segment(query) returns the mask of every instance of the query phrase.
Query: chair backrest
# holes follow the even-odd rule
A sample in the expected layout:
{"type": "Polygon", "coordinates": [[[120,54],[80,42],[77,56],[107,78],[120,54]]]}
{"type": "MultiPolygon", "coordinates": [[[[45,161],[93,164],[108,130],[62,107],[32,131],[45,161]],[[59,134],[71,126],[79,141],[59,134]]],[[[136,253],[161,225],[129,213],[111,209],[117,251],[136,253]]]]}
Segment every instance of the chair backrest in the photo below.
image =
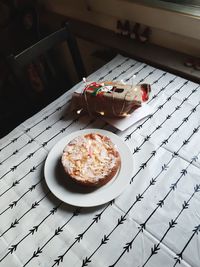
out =
{"type": "Polygon", "coordinates": [[[19,89],[25,95],[27,100],[37,105],[41,104],[41,106],[47,104],[72,86],[69,76],[66,69],[59,67],[63,64],[57,64],[58,58],[56,52],[51,50],[62,43],[67,42],[77,75],[79,80],[86,76],[86,72],[84,66],[78,46],[76,39],[69,27],[69,23],[65,23],[64,27],[42,39],[16,56],[12,55],[8,57],[8,63],[14,76],[16,79],[19,89]]]}

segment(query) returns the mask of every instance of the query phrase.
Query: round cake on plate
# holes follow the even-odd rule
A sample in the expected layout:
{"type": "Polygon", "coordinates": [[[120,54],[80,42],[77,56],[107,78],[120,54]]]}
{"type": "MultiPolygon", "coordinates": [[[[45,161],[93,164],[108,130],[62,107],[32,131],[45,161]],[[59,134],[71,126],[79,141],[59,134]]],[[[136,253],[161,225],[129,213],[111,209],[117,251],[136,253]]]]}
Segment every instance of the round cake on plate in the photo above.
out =
{"type": "Polygon", "coordinates": [[[64,148],[61,160],[65,171],[70,178],[75,181],[83,185],[90,186],[101,186],[107,183],[115,176],[119,169],[121,164],[120,156],[116,146],[112,142],[110,138],[101,134],[97,133],[92,133],[79,136],[70,141],[64,148]]]}

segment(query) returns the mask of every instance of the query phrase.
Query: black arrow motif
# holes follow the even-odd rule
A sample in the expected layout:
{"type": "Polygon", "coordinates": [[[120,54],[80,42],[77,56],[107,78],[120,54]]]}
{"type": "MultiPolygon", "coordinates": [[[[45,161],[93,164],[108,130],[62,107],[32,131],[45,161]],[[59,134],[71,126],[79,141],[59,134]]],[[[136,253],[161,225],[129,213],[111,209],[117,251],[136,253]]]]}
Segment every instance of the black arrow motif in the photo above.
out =
{"type": "Polygon", "coordinates": [[[127,219],[123,216],[121,216],[119,220],[118,218],[118,222],[117,225],[123,224],[126,220],[127,219]]]}
{"type": "Polygon", "coordinates": [[[147,166],[147,162],[143,163],[140,165],[141,170],[142,169],[143,169],[147,166]]]}
{"type": "Polygon", "coordinates": [[[163,104],[158,106],[158,110],[161,110],[162,109],[164,105],[163,104]]]}
{"type": "Polygon", "coordinates": [[[141,231],[142,233],[145,228],[146,230],[146,222],[142,223],[141,223],[139,228],[141,231]]]}
{"type": "Polygon", "coordinates": [[[185,201],[184,201],[182,205],[183,210],[184,209],[187,209],[189,207],[189,203],[185,201]]]}
{"type": "Polygon", "coordinates": [[[155,244],[154,245],[151,249],[151,255],[153,255],[157,254],[160,248],[155,244]]]}
{"type": "Polygon", "coordinates": [[[24,132],[26,133],[30,131],[31,129],[32,128],[27,128],[24,132]]]}
{"type": "Polygon", "coordinates": [[[32,153],[31,153],[26,157],[29,158],[33,157],[34,153],[33,151],[32,153]]]}
{"type": "Polygon", "coordinates": [[[30,172],[34,172],[36,169],[36,167],[34,165],[30,170],[30,172]]]}
{"type": "Polygon", "coordinates": [[[200,230],[200,225],[196,226],[195,227],[193,230],[194,233],[197,234],[198,234],[198,233],[200,230]]]}
{"type": "Polygon", "coordinates": [[[181,174],[185,176],[187,174],[187,170],[186,169],[182,169],[181,172],[181,174]]]}
{"type": "Polygon", "coordinates": [[[151,185],[155,185],[156,181],[155,177],[154,179],[153,177],[150,181],[149,185],[150,183],[150,187],[151,185]]]}
{"type": "Polygon", "coordinates": [[[153,114],[151,114],[147,117],[149,117],[149,119],[153,118],[153,114]]]}
{"type": "Polygon", "coordinates": [[[62,107],[61,106],[57,108],[56,111],[62,110],[61,109],[62,107]]]}
{"type": "Polygon", "coordinates": [[[172,97],[170,96],[165,100],[170,101],[172,97]]]}
{"type": "Polygon", "coordinates": [[[176,111],[180,109],[181,107],[181,105],[177,105],[175,108],[176,111]]]}
{"type": "Polygon", "coordinates": [[[16,142],[18,139],[19,138],[15,138],[11,140],[12,143],[16,142]]]}
{"type": "Polygon", "coordinates": [[[157,204],[160,208],[161,207],[164,205],[164,200],[162,199],[163,200],[159,200],[157,204]]]}
{"type": "Polygon", "coordinates": [[[74,239],[77,240],[79,243],[81,239],[82,240],[84,233],[80,233],[82,234],[78,234],[78,236],[74,239]]]}
{"type": "Polygon", "coordinates": [[[29,144],[31,143],[35,140],[33,138],[31,139],[26,143],[29,144]]]}
{"type": "Polygon", "coordinates": [[[20,150],[15,150],[12,155],[16,155],[19,151],[20,150]]]}
{"type": "Polygon", "coordinates": [[[10,229],[11,228],[17,227],[16,226],[18,223],[19,225],[19,220],[17,219],[15,219],[15,221],[11,223],[10,229]]]}
{"type": "Polygon", "coordinates": [[[32,257],[35,258],[35,257],[39,257],[39,254],[43,253],[42,252],[42,251],[39,246],[38,249],[35,251],[34,252],[32,257]]]}
{"type": "Polygon", "coordinates": [[[10,205],[9,203],[9,207],[12,209],[15,205],[16,207],[17,202],[18,201],[13,201],[10,205]]]}
{"type": "Polygon", "coordinates": [[[131,134],[130,134],[125,137],[125,141],[129,140],[130,138],[131,140],[131,134]]]}
{"type": "Polygon", "coordinates": [[[50,214],[52,215],[56,212],[57,212],[58,207],[54,207],[51,211],[50,209],[50,214]]]}
{"type": "Polygon", "coordinates": [[[141,148],[137,147],[135,148],[134,149],[133,154],[134,154],[140,151],[140,149],[141,148]]]}
{"type": "Polygon", "coordinates": [[[101,245],[106,244],[109,240],[108,236],[104,235],[104,236],[101,241],[101,245]]]}
{"type": "Polygon", "coordinates": [[[148,135],[144,138],[144,142],[146,142],[150,139],[150,135],[148,135]]]}
{"type": "Polygon", "coordinates": [[[54,236],[55,234],[55,236],[60,234],[60,233],[64,231],[59,227],[55,230],[54,236]]]}
{"type": "Polygon", "coordinates": [[[184,122],[187,122],[189,118],[188,116],[184,118],[183,119],[182,121],[184,122]]]}
{"type": "Polygon", "coordinates": [[[45,130],[48,130],[52,128],[52,126],[47,126],[45,130]]]}
{"type": "Polygon", "coordinates": [[[15,251],[16,251],[18,244],[14,244],[16,245],[13,245],[10,247],[8,249],[11,254],[15,251]]]}
{"type": "Polygon", "coordinates": [[[182,253],[177,253],[175,257],[173,258],[177,261],[176,262],[180,264],[182,259],[182,253]]]}
{"type": "Polygon", "coordinates": [[[182,102],[186,102],[188,99],[188,97],[184,98],[182,102]]]}
{"type": "Polygon", "coordinates": [[[86,257],[83,261],[82,263],[82,267],[84,267],[88,266],[88,264],[92,261],[90,259],[86,257]]]}
{"type": "Polygon", "coordinates": [[[156,128],[156,130],[158,130],[163,127],[160,125],[159,124],[156,128]]]}
{"type": "Polygon", "coordinates": [[[174,190],[177,188],[177,183],[172,183],[170,187],[173,191],[174,190]]]}
{"type": "Polygon", "coordinates": [[[129,252],[132,248],[132,241],[127,243],[126,244],[123,248],[126,252],[129,252]]]}
{"type": "Polygon", "coordinates": [[[166,120],[169,120],[171,117],[171,115],[167,115],[166,118],[166,120]]]}
{"type": "Polygon", "coordinates": [[[98,214],[97,213],[93,219],[94,222],[95,220],[96,224],[101,218],[101,213],[98,214]]]}
{"type": "Polygon", "coordinates": [[[199,184],[195,186],[194,189],[195,192],[199,192],[200,190],[200,184],[199,184]]]}
{"type": "Polygon", "coordinates": [[[179,127],[177,127],[173,129],[173,132],[177,132],[179,129],[179,127]]]}
{"type": "Polygon", "coordinates": [[[59,258],[53,261],[55,262],[57,266],[62,262],[63,262],[63,257],[65,256],[61,255],[57,257],[59,258]]]}
{"type": "Polygon", "coordinates": [[[36,188],[37,184],[32,185],[29,189],[31,191],[32,191],[36,188]]]}
{"type": "Polygon", "coordinates": [[[37,232],[39,225],[35,226],[31,229],[29,231],[32,235],[36,232],[37,232]]]}
{"type": "Polygon", "coordinates": [[[154,99],[158,96],[154,95],[153,94],[152,99],[154,99]]]}
{"type": "MultiPolygon", "coordinates": [[[[45,120],[46,120],[50,117],[48,116],[46,116],[42,119],[45,120]]],[[[58,110],[58,109],[57,108],[57,110],[58,110]]]]}
{"type": "Polygon", "coordinates": [[[162,171],[166,171],[167,170],[169,166],[166,164],[165,163],[162,167],[162,171]]]}
{"type": "Polygon", "coordinates": [[[189,140],[184,140],[183,142],[183,146],[188,144],[189,142],[189,140]]]}
{"type": "Polygon", "coordinates": [[[194,89],[193,88],[192,93],[195,93],[196,92],[198,87],[194,89]]]}
{"type": "Polygon", "coordinates": [[[18,165],[14,166],[9,170],[14,171],[16,170],[18,166],[16,166],[18,165]]]}
{"type": "Polygon", "coordinates": [[[19,184],[19,181],[17,180],[13,182],[12,187],[17,186],[15,185],[19,184]]]}
{"type": "Polygon", "coordinates": [[[194,107],[191,111],[192,113],[196,112],[196,107],[194,107]]]}
{"type": "Polygon", "coordinates": [[[198,160],[198,156],[194,156],[193,158],[192,156],[192,161],[195,162],[198,160]]]}
{"type": "Polygon", "coordinates": [[[31,209],[33,209],[37,207],[38,205],[39,207],[39,202],[37,201],[33,203],[31,207],[31,209]]]}
{"type": "Polygon", "coordinates": [[[172,219],[169,223],[169,228],[174,228],[177,223],[176,221],[172,219]]]}
{"type": "Polygon", "coordinates": [[[193,133],[196,133],[200,130],[198,128],[194,128],[193,133]]]}
{"type": "Polygon", "coordinates": [[[168,139],[166,139],[162,141],[161,146],[164,145],[168,143],[168,139]]]}
{"type": "Polygon", "coordinates": [[[151,153],[152,156],[155,156],[157,152],[155,151],[157,150],[153,150],[151,153]]]}
{"type": "Polygon", "coordinates": [[[44,148],[46,146],[48,142],[43,142],[42,145],[44,148]]]}
{"type": "Polygon", "coordinates": [[[180,155],[179,154],[178,152],[173,152],[173,156],[172,154],[173,158],[174,158],[180,155]]]}
{"type": "Polygon", "coordinates": [[[136,197],[136,201],[138,202],[142,200],[143,198],[144,197],[140,194],[139,193],[136,197]]]}
{"type": "Polygon", "coordinates": [[[141,129],[143,126],[141,123],[137,128],[137,129],[141,129]]]}
{"type": "Polygon", "coordinates": [[[73,212],[73,216],[78,216],[80,214],[81,210],[82,209],[78,208],[73,212]]]}

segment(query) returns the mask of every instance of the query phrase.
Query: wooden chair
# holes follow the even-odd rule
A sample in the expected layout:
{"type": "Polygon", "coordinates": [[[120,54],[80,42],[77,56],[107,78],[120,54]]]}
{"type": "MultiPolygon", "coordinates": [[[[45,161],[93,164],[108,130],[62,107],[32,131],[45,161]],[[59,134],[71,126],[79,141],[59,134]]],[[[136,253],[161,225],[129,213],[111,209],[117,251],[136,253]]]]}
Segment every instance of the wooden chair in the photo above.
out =
{"type": "Polygon", "coordinates": [[[30,106],[31,110],[34,112],[40,109],[66,91],[73,85],[70,80],[69,76],[66,69],[61,62],[58,62],[58,54],[55,54],[59,44],[66,42],[68,46],[71,56],[79,81],[86,76],[86,73],[76,39],[69,27],[69,23],[65,23],[64,27],[42,39],[16,56],[12,55],[8,57],[8,64],[15,79],[19,95],[25,104],[30,106]]]}

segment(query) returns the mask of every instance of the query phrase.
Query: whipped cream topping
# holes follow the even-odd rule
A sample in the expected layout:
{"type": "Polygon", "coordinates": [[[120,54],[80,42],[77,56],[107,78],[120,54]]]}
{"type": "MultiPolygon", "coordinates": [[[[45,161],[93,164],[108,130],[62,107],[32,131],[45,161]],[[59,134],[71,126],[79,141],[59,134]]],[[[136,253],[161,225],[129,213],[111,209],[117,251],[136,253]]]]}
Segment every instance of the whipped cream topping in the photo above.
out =
{"type": "Polygon", "coordinates": [[[62,163],[64,167],[69,174],[71,176],[79,180],[83,180],[96,181],[103,178],[109,174],[116,165],[117,157],[119,157],[119,154],[115,146],[108,137],[101,135],[97,133],[90,133],[92,134],[87,134],[83,136],[79,136],[74,139],[68,143],[64,149],[62,157],[62,163]]]}

